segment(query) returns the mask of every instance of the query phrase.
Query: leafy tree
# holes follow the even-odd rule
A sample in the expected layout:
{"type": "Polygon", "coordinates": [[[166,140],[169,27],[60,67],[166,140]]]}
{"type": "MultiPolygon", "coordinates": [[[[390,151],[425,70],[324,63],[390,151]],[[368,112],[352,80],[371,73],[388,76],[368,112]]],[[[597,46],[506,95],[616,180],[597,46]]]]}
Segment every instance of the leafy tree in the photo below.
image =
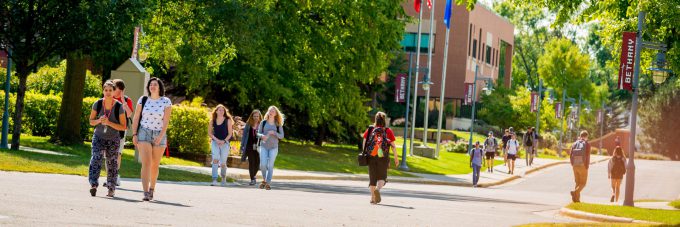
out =
{"type": "Polygon", "coordinates": [[[676,160],[680,160],[680,150],[676,149],[680,146],[680,131],[676,129],[680,128],[680,121],[677,114],[680,110],[680,81],[679,79],[675,78],[660,87],[657,91],[654,96],[648,98],[644,98],[641,103],[639,115],[640,125],[642,131],[638,137],[642,146],[643,151],[658,153],[676,160]]]}

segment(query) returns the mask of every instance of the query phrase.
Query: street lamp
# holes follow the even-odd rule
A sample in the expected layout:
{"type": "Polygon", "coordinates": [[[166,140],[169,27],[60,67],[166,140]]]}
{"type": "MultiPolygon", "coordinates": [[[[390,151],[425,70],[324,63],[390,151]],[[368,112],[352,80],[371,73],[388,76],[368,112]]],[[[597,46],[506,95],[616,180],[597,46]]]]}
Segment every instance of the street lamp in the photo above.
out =
{"type": "Polygon", "coordinates": [[[477,64],[475,67],[475,75],[473,83],[472,100],[472,110],[471,119],[470,134],[468,148],[468,154],[471,154],[472,148],[473,133],[475,120],[476,104],[476,94],[477,80],[480,79],[484,80],[486,83],[486,87],[484,88],[483,89],[488,96],[493,90],[493,82],[491,78],[478,78],[478,71],[479,67],[477,64]]]}
{"type": "MultiPolygon", "coordinates": [[[[424,120],[423,143],[422,147],[427,147],[428,122],[429,110],[429,95],[426,98],[425,102],[424,111],[424,120]]],[[[419,82],[419,84],[422,84],[422,89],[429,94],[430,87],[433,84],[430,79],[429,75],[430,71],[428,70],[425,74],[423,81],[419,82]]]]}
{"type": "Polygon", "coordinates": [[[666,61],[665,51],[659,51],[659,53],[657,53],[656,59],[652,64],[652,66],[648,69],[652,71],[653,80],[656,84],[660,84],[664,82],[668,76],[668,74],[672,72],[670,69],[665,69],[666,61]]]}

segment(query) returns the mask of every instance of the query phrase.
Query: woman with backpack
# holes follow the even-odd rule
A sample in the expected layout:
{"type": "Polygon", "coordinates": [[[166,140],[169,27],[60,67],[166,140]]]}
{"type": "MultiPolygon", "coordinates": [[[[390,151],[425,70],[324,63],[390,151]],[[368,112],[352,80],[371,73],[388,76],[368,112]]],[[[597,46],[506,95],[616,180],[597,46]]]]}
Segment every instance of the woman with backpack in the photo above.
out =
{"type": "Polygon", "coordinates": [[[256,175],[259,168],[260,163],[260,159],[257,147],[257,134],[258,126],[261,122],[261,115],[260,111],[256,109],[252,111],[246,122],[242,135],[240,151],[242,156],[240,160],[245,161],[246,157],[248,159],[249,173],[251,180],[249,184],[251,186],[256,184],[256,175]]]}
{"type": "Polygon", "coordinates": [[[479,141],[477,141],[470,157],[470,165],[473,170],[473,187],[477,187],[477,184],[479,180],[481,168],[482,168],[482,160],[484,155],[484,151],[480,147],[479,141]]]}
{"type": "MultiPolygon", "coordinates": [[[[363,150],[368,153],[369,185],[369,189],[371,193],[370,204],[377,204],[381,202],[381,198],[380,191],[387,182],[387,172],[390,163],[389,156],[389,151],[391,147],[393,151],[396,151],[395,138],[393,131],[389,128],[386,127],[386,114],[382,112],[379,112],[375,114],[374,124],[367,129],[363,135],[363,150]]],[[[398,153],[394,152],[394,158],[395,166],[399,166],[398,153]]]]}
{"type": "Polygon", "coordinates": [[[108,188],[108,197],[114,196],[118,171],[117,156],[120,144],[120,136],[119,131],[126,131],[126,116],[121,103],[113,99],[113,95],[115,86],[113,82],[109,80],[104,83],[103,88],[104,97],[93,104],[89,119],[90,125],[95,127],[92,142],[92,155],[89,166],[89,173],[88,177],[91,188],[90,191],[91,196],[96,196],[102,164],[102,156],[106,155],[107,177],[106,187],[108,188]]]}
{"type": "Polygon", "coordinates": [[[221,183],[222,187],[226,185],[226,174],[227,166],[226,164],[230,149],[229,142],[232,137],[232,127],[234,122],[232,117],[227,108],[223,105],[219,104],[212,112],[208,130],[209,137],[211,138],[211,155],[213,160],[212,163],[212,180],[211,186],[217,185],[218,172],[218,168],[221,167],[221,172],[220,176],[222,177],[221,183]]]}
{"type": "Polygon", "coordinates": [[[512,138],[508,141],[507,148],[508,170],[508,173],[512,175],[513,173],[514,175],[515,162],[520,145],[516,138],[516,134],[512,134],[511,137],[512,138]]]}
{"type": "Polygon", "coordinates": [[[259,186],[260,189],[271,190],[271,183],[274,167],[274,163],[278,153],[279,145],[279,141],[284,138],[284,133],[283,129],[284,117],[280,111],[276,106],[270,106],[264,117],[264,119],[258,127],[259,129],[257,136],[260,139],[258,143],[260,156],[260,169],[262,172],[263,180],[259,186]]]}
{"type": "Polygon", "coordinates": [[[620,187],[623,177],[626,172],[626,158],[625,154],[620,146],[617,146],[614,151],[610,160],[608,164],[608,178],[611,179],[611,183],[613,194],[609,202],[617,202],[620,194],[620,187]]]}
{"type": "Polygon", "coordinates": [[[166,133],[172,109],[172,103],[170,99],[164,96],[164,86],[161,80],[153,76],[148,82],[146,86],[147,92],[150,96],[144,96],[139,99],[136,109],[141,111],[135,111],[133,122],[133,142],[139,151],[139,155],[141,158],[141,180],[144,192],[144,196],[143,201],[149,201],[153,200],[155,187],[159,172],[160,161],[167,144],[167,137],[166,133]]]}

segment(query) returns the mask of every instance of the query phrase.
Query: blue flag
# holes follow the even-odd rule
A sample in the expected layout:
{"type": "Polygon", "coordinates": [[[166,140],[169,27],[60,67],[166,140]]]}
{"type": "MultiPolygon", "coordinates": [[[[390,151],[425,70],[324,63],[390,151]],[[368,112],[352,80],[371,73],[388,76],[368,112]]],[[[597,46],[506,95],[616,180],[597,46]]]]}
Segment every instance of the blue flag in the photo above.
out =
{"type": "Polygon", "coordinates": [[[451,12],[452,4],[452,0],[447,0],[446,3],[446,5],[444,17],[444,22],[448,30],[450,27],[450,22],[451,12]]]}

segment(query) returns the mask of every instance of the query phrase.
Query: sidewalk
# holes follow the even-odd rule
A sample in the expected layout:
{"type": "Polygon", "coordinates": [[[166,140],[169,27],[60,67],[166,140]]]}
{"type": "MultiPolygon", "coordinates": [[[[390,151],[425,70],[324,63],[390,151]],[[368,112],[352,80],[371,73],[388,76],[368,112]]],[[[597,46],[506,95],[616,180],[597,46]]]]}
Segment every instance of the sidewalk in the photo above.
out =
{"type": "MultiPolygon", "coordinates": [[[[516,160],[515,175],[509,175],[507,167],[503,165],[495,166],[493,173],[489,173],[482,169],[478,187],[489,187],[506,183],[523,177],[528,174],[546,168],[560,164],[567,164],[569,160],[560,160],[536,158],[532,167],[527,167],[524,159],[516,160]]],[[[440,185],[463,186],[472,187],[472,174],[444,175],[414,173],[410,173],[419,177],[403,177],[389,176],[388,181],[395,182],[440,185]]],[[[360,174],[336,173],[275,169],[274,174],[274,179],[287,180],[345,180],[368,181],[368,174],[360,174]]],[[[227,173],[228,177],[232,178],[239,182],[250,182],[249,174],[247,169],[232,168],[228,168],[227,173]]],[[[211,167],[202,167],[167,165],[163,165],[162,168],[182,170],[209,175],[212,173],[211,167]]],[[[591,158],[593,163],[602,162],[610,157],[593,155],[591,158]]],[[[258,172],[258,178],[261,179],[261,172],[258,172]]]]}

